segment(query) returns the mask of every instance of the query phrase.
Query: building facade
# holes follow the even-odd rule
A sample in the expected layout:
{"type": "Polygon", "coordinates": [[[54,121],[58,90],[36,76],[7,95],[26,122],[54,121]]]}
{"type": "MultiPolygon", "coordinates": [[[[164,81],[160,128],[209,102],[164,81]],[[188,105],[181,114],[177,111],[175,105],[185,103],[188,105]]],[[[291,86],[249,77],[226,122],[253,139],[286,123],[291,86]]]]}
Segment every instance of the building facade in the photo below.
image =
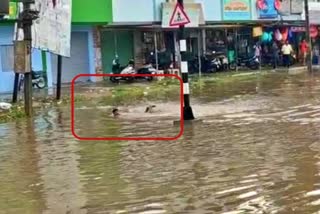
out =
{"type": "MultiPolygon", "coordinates": [[[[86,73],[90,74],[111,72],[112,62],[115,56],[119,56],[121,65],[125,65],[130,59],[134,59],[137,65],[145,63],[151,52],[156,53],[158,66],[166,66],[168,61],[178,62],[179,54],[177,35],[177,29],[169,27],[169,19],[177,0],[140,0],[138,5],[136,1],[128,0],[93,0],[89,1],[73,0],[72,6],[71,58],[63,58],[62,83],[70,83],[76,75],[86,73]]],[[[207,51],[211,51],[215,48],[220,48],[219,44],[226,43],[226,39],[234,36],[235,28],[239,28],[237,39],[240,43],[239,51],[246,53],[248,44],[253,41],[252,29],[257,26],[263,26],[270,30],[272,25],[281,26],[291,26],[303,24],[304,17],[303,12],[304,7],[301,0],[282,0],[279,5],[277,0],[267,0],[263,1],[255,0],[184,0],[186,11],[191,19],[191,24],[187,26],[186,34],[188,43],[188,50],[191,60],[193,56],[202,54],[207,51]]],[[[14,75],[13,70],[13,44],[12,40],[14,29],[12,20],[0,21],[0,92],[12,92],[14,75]]],[[[57,67],[57,57],[53,54],[32,50],[33,70],[46,70],[48,81],[48,87],[56,85],[57,67]]],[[[316,0],[310,0],[316,18],[320,7],[316,0]]],[[[78,81],[98,81],[94,77],[78,79],[78,81]]],[[[15,10],[12,8],[13,15],[15,10]]]]}
{"type": "MultiPolygon", "coordinates": [[[[71,58],[62,58],[62,83],[70,83],[75,76],[79,74],[93,74],[102,72],[100,44],[98,26],[112,22],[112,0],[90,0],[92,1],[73,0],[72,5],[72,22],[71,45],[71,58]]],[[[12,14],[10,18],[0,21],[0,93],[7,93],[13,90],[14,77],[13,64],[13,45],[14,23],[12,20],[16,17],[12,14]]],[[[34,49],[32,51],[32,69],[36,71],[46,71],[48,87],[53,87],[57,81],[57,56],[53,54],[34,49]]],[[[78,81],[96,81],[96,78],[79,78],[78,81]]],[[[12,13],[16,12],[12,7],[12,13]]]]}
{"type": "MultiPolygon", "coordinates": [[[[236,39],[241,41],[240,50],[248,55],[248,50],[245,48],[249,43],[254,41],[252,33],[254,27],[259,26],[263,27],[268,26],[268,30],[271,30],[270,25],[283,26],[291,26],[303,24],[304,17],[302,16],[304,6],[301,0],[268,0],[264,1],[256,0],[184,0],[186,13],[190,16],[192,23],[187,27],[188,47],[191,57],[209,50],[218,43],[223,43],[227,37],[234,34],[234,28],[237,26],[242,26],[238,33],[240,37],[236,39]],[[260,5],[262,1],[264,5],[260,5]]],[[[176,0],[139,0],[139,6],[135,1],[129,0],[112,0],[112,6],[113,20],[112,24],[104,27],[101,32],[103,71],[108,74],[111,70],[112,61],[115,56],[119,56],[121,64],[126,64],[129,59],[134,59],[137,65],[143,64],[148,57],[148,53],[155,52],[159,54],[166,51],[170,56],[158,56],[158,61],[165,61],[165,58],[171,58],[172,62],[178,59],[179,52],[177,46],[177,29],[169,27],[170,14],[172,13],[176,0]]]]}

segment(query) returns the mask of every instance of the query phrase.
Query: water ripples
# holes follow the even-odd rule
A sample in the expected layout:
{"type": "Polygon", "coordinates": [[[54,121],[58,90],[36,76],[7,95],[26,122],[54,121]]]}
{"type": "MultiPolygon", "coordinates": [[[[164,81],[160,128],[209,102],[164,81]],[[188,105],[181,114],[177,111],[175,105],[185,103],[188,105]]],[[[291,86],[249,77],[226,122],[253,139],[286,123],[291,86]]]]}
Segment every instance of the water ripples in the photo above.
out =
{"type": "MultiPolygon", "coordinates": [[[[284,81],[282,86],[270,84],[269,88],[262,84],[255,93],[244,98],[236,97],[222,101],[196,104],[192,101],[196,116],[204,119],[203,123],[185,127],[184,134],[178,141],[132,141],[128,142],[92,141],[77,141],[70,133],[70,109],[56,109],[41,113],[34,121],[20,121],[0,126],[0,213],[98,213],[130,213],[149,214],[172,213],[215,213],[224,214],[253,213],[317,213],[320,209],[320,137],[319,130],[320,102],[315,95],[319,95],[319,89],[308,79],[284,81]]],[[[79,135],[88,135],[92,137],[117,136],[175,136],[179,131],[179,127],[173,126],[171,121],[179,119],[179,104],[175,103],[156,104],[162,111],[151,114],[142,114],[144,107],[133,107],[125,112],[126,117],[116,120],[108,116],[110,107],[86,108],[78,108],[76,116],[76,130],[79,135]]]]}

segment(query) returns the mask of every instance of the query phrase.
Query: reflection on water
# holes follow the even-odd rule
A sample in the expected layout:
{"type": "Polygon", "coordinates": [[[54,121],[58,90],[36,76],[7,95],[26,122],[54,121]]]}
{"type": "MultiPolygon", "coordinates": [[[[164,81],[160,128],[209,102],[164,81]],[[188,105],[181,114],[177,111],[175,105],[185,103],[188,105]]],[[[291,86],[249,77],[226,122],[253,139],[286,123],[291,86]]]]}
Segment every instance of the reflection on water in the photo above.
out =
{"type": "MultiPolygon", "coordinates": [[[[308,213],[317,213],[320,209],[320,136],[319,132],[320,124],[320,94],[319,77],[293,76],[274,74],[249,83],[240,83],[230,88],[206,85],[208,90],[202,93],[199,100],[192,101],[196,115],[204,119],[203,123],[186,127],[183,137],[176,141],[164,142],[160,141],[104,142],[76,141],[71,134],[69,109],[54,109],[42,113],[33,121],[20,121],[0,126],[0,213],[165,213],[308,213]],[[218,100],[217,91],[224,91],[218,100]],[[245,92],[250,92],[248,96],[239,96],[245,92]]],[[[177,118],[176,114],[179,110],[177,103],[159,104],[160,109],[166,109],[153,115],[137,115],[140,107],[133,107],[125,119],[115,120],[107,116],[107,109],[77,109],[77,131],[84,135],[130,136],[137,133],[146,136],[151,134],[173,136],[177,134],[177,128],[171,125],[170,121],[177,118]]]]}

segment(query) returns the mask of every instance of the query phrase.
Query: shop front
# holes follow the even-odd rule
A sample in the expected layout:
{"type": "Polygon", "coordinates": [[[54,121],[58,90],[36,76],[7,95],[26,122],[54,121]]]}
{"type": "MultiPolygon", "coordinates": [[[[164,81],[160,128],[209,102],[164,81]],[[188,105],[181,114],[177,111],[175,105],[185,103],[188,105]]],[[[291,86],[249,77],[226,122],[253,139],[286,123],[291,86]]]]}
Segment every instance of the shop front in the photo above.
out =
{"type": "MultiPolygon", "coordinates": [[[[309,18],[311,26],[310,28],[310,32],[312,47],[312,60],[313,64],[315,64],[319,65],[320,63],[320,32],[319,34],[320,26],[320,19],[319,21],[320,13],[320,2],[310,2],[309,5],[309,18]]],[[[305,14],[305,13],[302,13],[302,17],[304,20],[305,14]]]]}
{"type": "MultiPolygon", "coordinates": [[[[117,56],[121,65],[125,66],[131,58],[134,60],[136,68],[138,68],[148,63],[152,63],[155,68],[161,70],[166,70],[170,68],[178,68],[179,52],[177,34],[178,34],[177,29],[164,29],[159,25],[149,25],[145,26],[135,26],[133,27],[125,26],[113,28],[109,27],[101,31],[102,56],[102,60],[104,73],[110,73],[112,70],[112,62],[117,56]]],[[[188,58],[192,59],[196,55],[198,55],[199,46],[201,48],[199,29],[186,29],[185,34],[187,38],[188,58]]]]}
{"type": "Polygon", "coordinates": [[[124,29],[102,29],[101,32],[101,49],[102,61],[103,73],[111,73],[112,71],[112,61],[116,58],[114,57],[118,56],[120,64],[122,65],[126,65],[127,64],[129,60],[134,58],[133,37],[134,35],[132,30],[124,29]]]}
{"type": "MultiPolygon", "coordinates": [[[[102,56],[102,60],[104,73],[110,73],[112,69],[112,62],[115,57],[118,56],[121,65],[126,65],[130,59],[134,59],[136,68],[138,68],[151,61],[154,65],[154,67],[160,70],[166,70],[170,68],[178,68],[179,66],[177,62],[179,61],[180,53],[178,45],[178,27],[171,27],[169,23],[176,4],[174,3],[161,3],[162,18],[161,25],[157,23],[148,21],[146,22],[123,22],[126,21],[121,18],[122,22],[114,23],[104,27],[101,32],[102,56]]],[[[191,23],[186,26],[185,35],[187,39],[189,60],[194,60],[195,56],[199,56],[199,52],[202,47],[202,42],[201,31],[198,27],[205,24],[203,11],[202,10],[202,4],[189,2],[184,4],[184,7],[191,21],[191,23]]]]}
{"type": "Polygon", "coordinates": [[[173,44],[174,32],[166,32],[160,31],[160,28],[149,26],[140,27],[136,26],[135,27],[123,26],[124,27],[111,28],[102,31],[102,57],[104,73],[110,73],[112,70],[112,63],[115,58],[118,57],[120,64],[124,66],[132,59],[133,59],[137,68],[138,68],[148,63],[153,63],[156,68],[169,67],[173,59],[175,45],[173,44]]]}

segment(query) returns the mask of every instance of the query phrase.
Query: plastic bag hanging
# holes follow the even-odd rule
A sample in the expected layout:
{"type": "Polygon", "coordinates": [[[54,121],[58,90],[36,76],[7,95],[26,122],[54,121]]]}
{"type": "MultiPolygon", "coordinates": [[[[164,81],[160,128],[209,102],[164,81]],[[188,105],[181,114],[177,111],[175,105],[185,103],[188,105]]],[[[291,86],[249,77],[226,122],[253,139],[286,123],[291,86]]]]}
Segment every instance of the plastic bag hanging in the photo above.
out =
{"type": "Polygon", "coordinates": [[[264,32],[261,37],[262,42],[268,42],[269,38],[269,33],[268,32],[264,32]]]}
{"type": "Polygon", "coordinates": [[[273,38],[273,32],[270,32],[269,35],[268,41],[271,42],[273,38]]]}
{"type": "Polygon", "coordinates": [[[286,41],[288,38],[288,28],[283,28],[281,33],[282,35],[282,40],[286,41]]]}
{"type": "Polygon", "coordinates": [[[313,38],[317,37],[318,34],[318,30],[316,26],[310,26],[310,36],[313,38]]]}
{"type": "Polygon", "coordinates": [[[277,41],[281,41],[282,40],[282,36],[280,31],[278,28],[275,32],[275,38],[277,41]]]}
{"type": "Polygon", "coordinates": [[[288,33],[288,39],[292,39],[293,37],[293,33],[291,28],[289,28],[288,33]]]}
{"type": "Polygon", "coordinates": [[[288,39],[290,42],[294,42],[294,40],[293,33],[291,28],[289,28],[288,33],[288,39]]]}

